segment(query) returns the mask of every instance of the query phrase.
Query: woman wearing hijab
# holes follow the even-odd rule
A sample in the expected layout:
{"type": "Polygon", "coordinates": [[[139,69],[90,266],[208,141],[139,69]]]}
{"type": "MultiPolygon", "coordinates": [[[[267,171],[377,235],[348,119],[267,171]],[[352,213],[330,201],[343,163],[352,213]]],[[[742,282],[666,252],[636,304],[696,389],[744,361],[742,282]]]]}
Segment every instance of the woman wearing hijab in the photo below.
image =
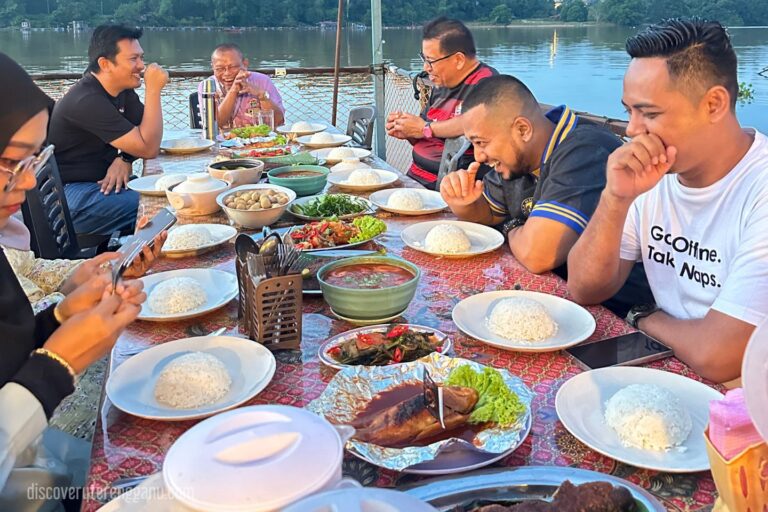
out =
{"type": "MultiPolygon", "coordinates": [[[[43,450],[35,450],[35,444],[41,436],[53,411],[63,398],[73,391],[75,376],[108,351],[126,325],[135,319],[146,296],[141,290],[141,283],[120,284],[113,294],[108,273],[96,273],[59,303],[35,315],[2,250],[0,250],[0,332],[3,338],[0,344],[0,510],[53,510],[57,502],[47,500],[51,488],[68,484],[68,474],[43,450]],[[35,484],[45,491],[42,496],[28,494],[35,484]],[[25,467],[34,462],[36,467],[25,467]]],[[[45,139],[50,100],[14,61],[0,52],[0,145],[0,229],[6,226],[10,217],[19,210],[27,191],[35,185],[35,169],[44,163],[45,150],[38,154],[45,139]]],[[[60,456],[65,447],[60,436],[54,444],[60,456]]]]}

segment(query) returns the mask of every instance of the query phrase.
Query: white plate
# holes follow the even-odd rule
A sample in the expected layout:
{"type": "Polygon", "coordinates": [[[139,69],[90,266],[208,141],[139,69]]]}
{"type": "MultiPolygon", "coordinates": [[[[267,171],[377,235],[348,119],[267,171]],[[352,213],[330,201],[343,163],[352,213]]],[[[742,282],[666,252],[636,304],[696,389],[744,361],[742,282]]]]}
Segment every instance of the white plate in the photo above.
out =
{"type": "Polygon", "coordinates": [[[704,431],[708,421],[710,401],[724,398],[722,394],[703,384],[685,377],[656,369],[636,367],[610,367],[582,373],[568,380],[558,391],[556,398],[556,410],[560,420],[568,431],[584,444],[602,454],[633,466],[662,472],[679,473],[706,471],[710,469],[704,438],[704,431]],[[652,384],[667,388],[679,398],[682,405],[687,408],[692,420],[692,431],[682,447],[686,450],[655,451],[624,447],[621,443],[616,432],[604,422],[605,402],[618,391],[631,384],[652,384]]]}
{"type": "Polygon", "coordinates": [[[429,221],[410,225],[402,231],[401,238],[408,247],[431,255],[452,258],[461,258],[474,256],[494,251],[503,245],[505,240],[500,232],[490,227],[480,224],[461,221],[429,221]],[[440,224],[452,224],[462,229],[470,240],[471,246],[469,251],[461,253],[438,253],[427,250],[424,242],[427,234],[431,229],[440,224]]]}
{"type": "MultiPolygon", "coordinates": [[[[330,367],[337,369],[341,369],[352,366],[362,366],[360,365],[350,365],[337,362],[328,352],[332,348],[348,340],[355,339],[358,334],[387,332],[393,327],[392,323],[382,325],[372,325],[353,329],[332,337],[327,340],[319,347],[318,354],[320,361],[330,367]]],[[[436,329],[429,327],[412,324],[397,324],[400,325],[406,325],[410,329],[417,332],[430,332],[434,333],[438,340],[442,339],[443,343],[440,353],[447,355],[452,345],[452,341],[448,335],[436,329]]],[[[394,366],[401,363],[394,363],[389,366],[394,366]]]]}
{"type": "Polygon", "coordinates": [[[348,184],[349,175],[356,170],[338,171],[330,173],[327,178],[328,182],[343,189],[358,191],[368,191],[377,190],[388,187],[398,181],[399,177],[397,173],[389,171],[376,169],[363,169],[375,172],[379,175],[380,183],[369,185],[348,184]]]}
{"type": "Polygon", "coordinates": [[[384,210],[403,215],[425,215],[439,212],[447,207],[447,205],[441,196],[439,192],[423,189],[412,188],[408,189],[418,194],[422,198],[423,208],[418,210],[406,210],[395,208],[388,206],[388,202],[391,195],[398,190],[407,190],[405,189],[393,189],[383,190],[375,192],[369,196],[370,201],[375,205],[384,210]]]}
{"type": "Polygon", "coordinates": [[[291,128],[294,123],[290,125],[283,125],[275,129],[276,132],[286,134],[294,134],[298,136],[310,135],[321,132],[327,129],[329,127],[325,124],[321,123],[309,123],[311,129],[307,130],[299,131],[295,131],[291,129],[291,128]]]}
{"type": "Polygon", "coordinates": [[[165,140],[161,141],[160,149],[170,154],[188,154],[206,150],[213,146],[215,142],[211,140],[194,137],[188,137],[179,139],[165,140]]]}
{"type": "Polygon", "coordinates": [[[275,372],[276,362],[271,352],[262,345],[248,339],[226,336],[207,336],[181,339],[150,348],[125,361],[110,375],[106,387],[107,396],[116,407],[132,415],[155,420],[177,421],[203,418],[240,405],[253,398],[269,384],[275,372]],[[215,403],[195,409],[176,409],[157,402],[154,397],[155,384],[163,368],[174,359],[192,351],[206,352],[218,357],[226,366],[232,380],[231,387],[227,394],[215,403]]]}
{"type": "Polygon", "coordinates": [[[314,148],[331,148],[343,145],[351,141],[351,136],[340,134],[330,134],[333,138],[333,142],[312,142],[312,137],[315,135],[306,135],[295,138],[297,142],[307,147],[314,148]]]}
{"type": "Polygon", "coordinates": [[[157,181],[166,174],[156,174],[137,178],[129,181],[127,187],[141,194],[159,197],[165,197],[166,194],[165,190],[156,190],[155,187],[157,181]]]}
{"type": "Polygon", "coordinates": [[[152,274],[140,278],[144,284],[144,291],[150,296],[155,286],[161,282],[169,279],[181,277],[188,277],[196,279],[206,291],[207,298],[206,303],[192,310],[176,314],[159,314],[150,309],[146,300],[142,305],[142,309],[138,316],[138,320],[157,321],[178,321],[202,315],[223,307],[233,299],[238,296],[239,290],[236,276],[228,272],[214,269],[181,269],[152,274]]]}
{"type": "MultiPolygon", "coordinates": [[[[327,217],[314,217],[305,215],[294,211],[295,205],[302,205],[314,200],[321,195],[326,195],[327,194],[320,194],[320,195],[308,196],[294,200],[288,208],[288,212],[295,217],[308,221],[315,221],[323,219],[327,217]]],[[[349,196],[365,204],[367,208],[361,212],[343,215],[337,218],[341,220],[351,219],[363,215],[375,213],[376,209],[370,201],[362,197],[351,195],[349,196]]],[[[349,194],[329,194],[332,195],[347,195],[349,194]]]]}
{"type": "Polygon", "coordinates": [[[751,337],[743,358],[742,371],[742,383],[748,410],[753,423],[763,439],[768,440],[768,398],[768,319],[756,328],[751,337]]]}
{"type": "MultiPolygon", "coordinates": [[[[200,224],[198,225],[207,228],[213,238],[212,242],[194,248],[167,250],[163,246],[162,254],[167,257],[172,258],[180,258],[190,256],[196,256],[227,242],[233,238],[237,233],[237,229],[231,226],[219,224],[200,224]]],[[[176,226],[168,232],[175,230],[182,226],[176,226]]]]}
{"type": "Polygon", "coordinates": [[[470,336],[491,345],[502,349],[525,352],[543,352],[559,350],[575,345],[586,339],[594,332],[596,325],[595,319],[586,309],[571,301],[552,295],[542,293],[519,290],[502,290],[478,294],[464,299],[455,306],[452,313],[452,318],[457,327],[470,336]],[[559,327],[554,336],[541,341],[528,344],[506,339],[494,333],[488,328],[486,321],[495,305],[501,300],[509,297],[518,297],[532,299],[542,304],[559,327]]]}
{"type": "MultiPolygon", "coordinates": [[[[343,158],[332,158],[330,155],[334,148],[325,148],[323,149],[318,149],[310,151],[310,155],[321,160],[325,160],[327,164],[334,164],[340,162],[343,158]]],[[[353,156],[361,160],[370,156],[372,151],[362,148],[358,148],[348,147],[354,154],[353,156]]]]}

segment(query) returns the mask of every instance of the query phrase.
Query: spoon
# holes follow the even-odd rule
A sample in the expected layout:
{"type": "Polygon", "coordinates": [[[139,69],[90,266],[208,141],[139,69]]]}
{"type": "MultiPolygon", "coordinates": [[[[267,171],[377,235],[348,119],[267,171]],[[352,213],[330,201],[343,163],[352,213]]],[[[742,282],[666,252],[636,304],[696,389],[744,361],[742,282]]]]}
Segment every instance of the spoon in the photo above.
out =
{"type": "Polygon", "coordinates": [[[235,240],[235,247],[237,262],[236,267],[236,271],[239,288],[240,299],[238,309],[238,318],[241,319],[245,316],[245,299],[246,295],[245,286],[245,276],[241,274],[246,267],[247,257],[249,253],[255,254],[259,252],[259,247],[252,237],[246,234],[240,233],[235,240]]]}

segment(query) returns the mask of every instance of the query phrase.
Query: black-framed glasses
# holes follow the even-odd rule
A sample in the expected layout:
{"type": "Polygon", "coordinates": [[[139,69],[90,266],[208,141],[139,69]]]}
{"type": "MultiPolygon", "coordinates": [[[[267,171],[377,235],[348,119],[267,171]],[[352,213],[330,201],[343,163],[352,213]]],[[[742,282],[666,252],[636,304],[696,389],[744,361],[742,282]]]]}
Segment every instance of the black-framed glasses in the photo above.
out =
{"type": "Polygon", "coordinates": [[[448,55],[432,60],[427,59],[423,52],[419,52],[419,56],[422,62],[430,69],[432,69],[435,63],[436,63],[449,58],[459,53],[459,50],[448,55]]]}
{"type": "Polygon", "coordinates": [[[13,160],[5,159],[0,158],[0,171],[9,175],[9,179],[2,190],[5,192],[9,192],[13,190],[21,177],[26,171],[31,170],[36,174],[39,169],[43,167],[53,154],[54,150],[54,145],[50,144],[35,154],[16,162],[12,167],[8,166],[1,162],[13,162],[13,160]]]}

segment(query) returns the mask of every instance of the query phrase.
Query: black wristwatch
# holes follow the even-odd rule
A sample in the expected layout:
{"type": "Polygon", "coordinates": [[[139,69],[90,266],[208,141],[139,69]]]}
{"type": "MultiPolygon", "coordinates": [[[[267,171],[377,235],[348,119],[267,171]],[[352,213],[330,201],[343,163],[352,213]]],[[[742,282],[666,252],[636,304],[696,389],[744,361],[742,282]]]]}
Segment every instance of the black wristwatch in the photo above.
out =
{"type": "Polygon", "coordinates": [[[123,152],[120,152],[119,157],[124,161],[130,164],[131,164],[138,158],[123,152]]]}
{"type": "Polygon", "coordinates": [[[516,228],[520,227],[524,225],[527,219],[524,217],[517,217],[507,221],[502,224],[501,228],[501,232],[506,240],[507,240],[509,232],[516,228]]]}
{"type": "Polygon", "coordinates": [[[647,317],[656,312],[662,310],[655,304],[640,304],[632,307],[627,314],[626,321],[629,325],[635,328],[638,328],[638,323],[640,319],[647,317]]]}

